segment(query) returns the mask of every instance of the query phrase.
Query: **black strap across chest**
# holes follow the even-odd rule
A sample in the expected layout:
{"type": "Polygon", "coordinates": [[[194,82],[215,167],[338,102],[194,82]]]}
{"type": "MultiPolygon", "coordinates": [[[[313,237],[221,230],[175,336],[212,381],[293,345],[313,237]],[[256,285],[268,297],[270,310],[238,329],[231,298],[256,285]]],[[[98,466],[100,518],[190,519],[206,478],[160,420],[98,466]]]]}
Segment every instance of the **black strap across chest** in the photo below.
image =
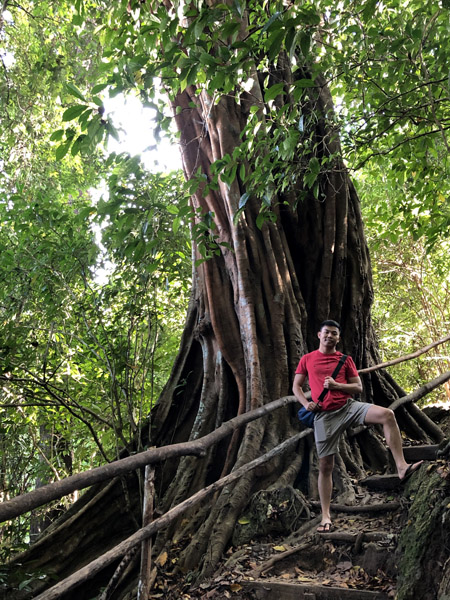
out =
{"type": "MultiPolygon", "coordinates": [[[[348,355],[343,354],[340,359],[333,372],[331,376],[334,380],[346,360],[348,355]]],[[[317,403],[318,403],[322,402],[326,395],[326,394],[331,390],[324,388],[321,393],[318,399],[317,403]]]]}

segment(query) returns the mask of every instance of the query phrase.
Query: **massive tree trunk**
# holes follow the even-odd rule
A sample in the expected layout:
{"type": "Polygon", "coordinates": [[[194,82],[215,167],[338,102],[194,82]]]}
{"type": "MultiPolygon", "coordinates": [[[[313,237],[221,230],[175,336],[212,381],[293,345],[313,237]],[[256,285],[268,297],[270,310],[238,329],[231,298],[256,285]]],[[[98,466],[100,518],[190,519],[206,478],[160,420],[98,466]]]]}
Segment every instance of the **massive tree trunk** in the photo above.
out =
{"type": "MultiPolygon", "coordinates": [[[[171,376],[150,419],[150,426],[143,429],[144,444],[159,446],[194,439],[207,434],[232,417],[290,393],[296,366],[301,355],[316,348],[318,324],[325,318],[337,319],[343,326],[342,349],[353,356],[359,369],[379,363],[376,340],[370,314],[373,293],[370,261],[363,230],[359,200],[339,152],[338,134],[333,125],[331,97],[325,83],[316,78],[317,86],[309,91],[303,107],[304,114],[314,115],[314,129],[304,133],[314,138],[316,158],[330,157],[327,168],[319,174],[319,198],[299,179],[289,193],[272,199],[272,209],[278,218],[256,226],[261,206],[238,177],[230,184],[219,182],[218,190],[198,190],[191,199],[198,215],[213,214],[216,255],[199,265],[194,272],[192,296],[179,354],[171,376]],[[251,194],[239,219],[234,219],[244,192],[251,194]]],[[[134,475],[91,490],[26,553],[17,559],[27,573],[34,569],[61,579],[135,530],[140,520],[140,477],[134,475]]],[[[204,576],[212,573],[229,541],[237,519],[255,490],[295,483],[311,442],[302,440],[295,452],[291,452],[246,475],[202,507],[158,536],[155,546],[158,552],[175,540],[185,546],[179,564],[185,570],[199,570],[204,576]]],[[[190,457],[169,461],[159,466],[156,475],[157,510],[163,513],[205,486],[270,449],[300,429],[293,406],[260,419],[211,449],[204,458],[190,457]]],[[[189,86],[173,100],[186,178],[190,178],[200,167],[206,181],[212,181],[211,165],[215,160],[229,154],[239,145],[251,104],[257,106],[264,120],[264,90],[255,74],[253,91],[240,97],[224,96],[216,105],[208,95],[189,86]]],[[[364,375],[364,400],[387,406],[402,392],[384,371],[364,375]]],[[[401,409],[399,416],[401,426],[411,434],[425,439],[421,412],[401,409]]],[[[65,598],[90,598],[110,577],[114,566],[65,598]]],[[[363,452],[365,467],[378,467],[388,456],[380,454],[377,438],[368,436],[368,441],[378,449],[363,452]]],[[[283,58],[272,73],[288,84],[295,79],[283,58]]],[[[136,583],[137,566],[113,597],[119,598],[127,587],[136,583]]],[[[293,103],[286,85],[283,103],[293,103]]],[[[53,582],[47,580],[36,585],[40,591],[53,582]]],[[[272,135],[268,124],[264,124],[266,136],[272,135]]]]}
{"type": "MultiPolygon", "coordinates": [[[[370,317],[372,294],[370,263],[364,237],[358,198],[338,153],[338,142],[324,119],[331,107],[327,88],[323,86],[312,92],[309,109],[318,116],[315,134],[318,144],[318,158],[335,155],[327,172],[321,176],[320,191],[325,200],[318,201],[308,191],[306,200],[298,202],[301,185],[287,196],[279,199],[276,222],[267,222],[259,229],[256,224],[260,208],[256,201],[248,201],[244,216],[234,225],[233,218],[244,190],[238,178],[230,185],[221,183],[219,190],[193,196],[194,207],[214,214],[219,242],[226,242],[231,248],[224,247],[220,257],[203,263],[195,275],[189,348],[180,378],[184,381],[192,372],[193,386],[188,386],[175,404],[170,397],[163,412],[159,407],[154,417],[159,444],[177,434],[177,419],[196,417],[189,428],[191,437],[205,434],[225,419],[289,393],[297,362],[303,353],[316,347],[318,323],[325,318],[335,318],[343,324],[345,350],[354,356],[361,368],[378,361],[370,317]],[[199,379],[198,366],[201,360],[203,376],[199,379]]],[[[210,164],[239,145],[241,132],[246,120],[247,103],[224,97],[215,107],[207,96],[189,88],[175,100],[183,108],[176,119],[182,135],[181,142],[185,172],[187,177],[199,167],[211,179],[210,164]]],[[[239,514],[254,489],[277,479],[279,483],[293,482],[302,457],[300,451],[297,456],[287,456],[257,476],[252,473],[221,495],[213,508],[191,520],[193,539],[184,555],[184,565],[190,569],[203,561],[203,573],[209,573],[221,555],[239,514]]],[[[225,446],[214,450],[200,469],[197,461],[186,457],[176,472],[166,472],[171,485],[162,501],[164,510],[221,474],[250,460],[293,433],[296,427],[293,413],[279,411],[270,418],[251,424],[242,435],[237,435],[225,446]]],[[[374,398],[379,386],[369,385],[366,400],[388,402],[389,398],[374,398]]],[[[262,104],[263,90],[254,90],[253,94],[262,104]]],[[[283,76],[287,82],[292,75],[284,69],[283,76]]]]}

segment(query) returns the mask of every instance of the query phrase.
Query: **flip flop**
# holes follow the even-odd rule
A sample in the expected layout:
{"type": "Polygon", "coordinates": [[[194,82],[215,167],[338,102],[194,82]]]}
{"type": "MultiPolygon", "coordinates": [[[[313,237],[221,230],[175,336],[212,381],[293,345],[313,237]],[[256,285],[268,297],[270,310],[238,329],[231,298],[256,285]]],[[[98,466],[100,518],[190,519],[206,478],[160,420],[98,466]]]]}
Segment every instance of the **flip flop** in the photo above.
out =
{"type": "Polygon", "coordinates": [[[423,463],[424,462],[420,462],[418,463],[410,464],[407,468],[404,476],[399,480],[402,484],[406,482],[413,474],[419,470],[423,463]]]}
{"type": "Polygon", "coordinates": [[[332,530],[332,523],[330,522],[325,522],[327,523],[320,524],[317,528],[317,533],[330,533],[332,530]]]}

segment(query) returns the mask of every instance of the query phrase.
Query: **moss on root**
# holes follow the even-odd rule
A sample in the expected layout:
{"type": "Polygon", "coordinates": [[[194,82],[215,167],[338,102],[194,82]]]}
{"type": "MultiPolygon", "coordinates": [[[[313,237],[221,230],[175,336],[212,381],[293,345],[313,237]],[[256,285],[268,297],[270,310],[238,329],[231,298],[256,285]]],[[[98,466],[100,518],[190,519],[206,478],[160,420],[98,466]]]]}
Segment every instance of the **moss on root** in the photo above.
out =
{"type": "Polygon", "coordinates": [[[397,600],[410,600],[419,598],[423,600],[438,600],[441,596],[439,589],[444,573],[449,551],[448,544],[450,529],[450,465],[443,461],[428,467],[424,465],[416,476],[409,481],[405,490],[405,497],[411,501],[406,520],[397,548],[398,571],[399,572],[397,594],[397,600]]]}

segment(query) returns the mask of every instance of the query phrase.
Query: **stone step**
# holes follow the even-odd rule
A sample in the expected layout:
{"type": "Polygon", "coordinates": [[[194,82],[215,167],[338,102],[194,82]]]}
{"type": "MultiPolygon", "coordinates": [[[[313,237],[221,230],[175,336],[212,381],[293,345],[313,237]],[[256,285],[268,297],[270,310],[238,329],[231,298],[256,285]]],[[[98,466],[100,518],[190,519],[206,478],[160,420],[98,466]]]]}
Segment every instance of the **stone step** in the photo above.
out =
{"type": "MultiPolygon", "coordinates": [[[[411,475],[409,475],[406,481],[400,480],[396,474],[373,475],[360,480],[359,483],[364,486],[368,487],[369,489],[388,490],[392,490],[397,489],[402,486],[412,477],[416,474],[415,470],[411,475]]],[[[409,463],[421,461],[423,459],[418,455],[413,458],[404,454],[409,463]]],[[[423,465],[416,470],[418,472],[425,467],[423,465]]]]}
{"type": "Polygon", "coordinates": [[[384,475],[375,475],[367,477],[359,481],[360,484],[370,489],[389,491],[390,490],[398,489],[402,484],[400,480],[397,475],[391,474],[386,474],[384,475]]]}
{"type": "Polygon", "coordinates": [[[403,447],[404,456],[407,462],[417,462],[421,460],[435,460],[437,456],[437,452],[439,448],[439,445],[420,445],[416,446],[407,446],[403,447]]]}
{"type": "Polygon", "coordinates": [[[289,583],[261,580],[253,581],[241,581],[240,584],[245,590],[253,593],[255,599],[260,600],[363,600],[388,600],[388,596],[384,592],[358,589],[354,589],[320,585],[289,583]]]}

